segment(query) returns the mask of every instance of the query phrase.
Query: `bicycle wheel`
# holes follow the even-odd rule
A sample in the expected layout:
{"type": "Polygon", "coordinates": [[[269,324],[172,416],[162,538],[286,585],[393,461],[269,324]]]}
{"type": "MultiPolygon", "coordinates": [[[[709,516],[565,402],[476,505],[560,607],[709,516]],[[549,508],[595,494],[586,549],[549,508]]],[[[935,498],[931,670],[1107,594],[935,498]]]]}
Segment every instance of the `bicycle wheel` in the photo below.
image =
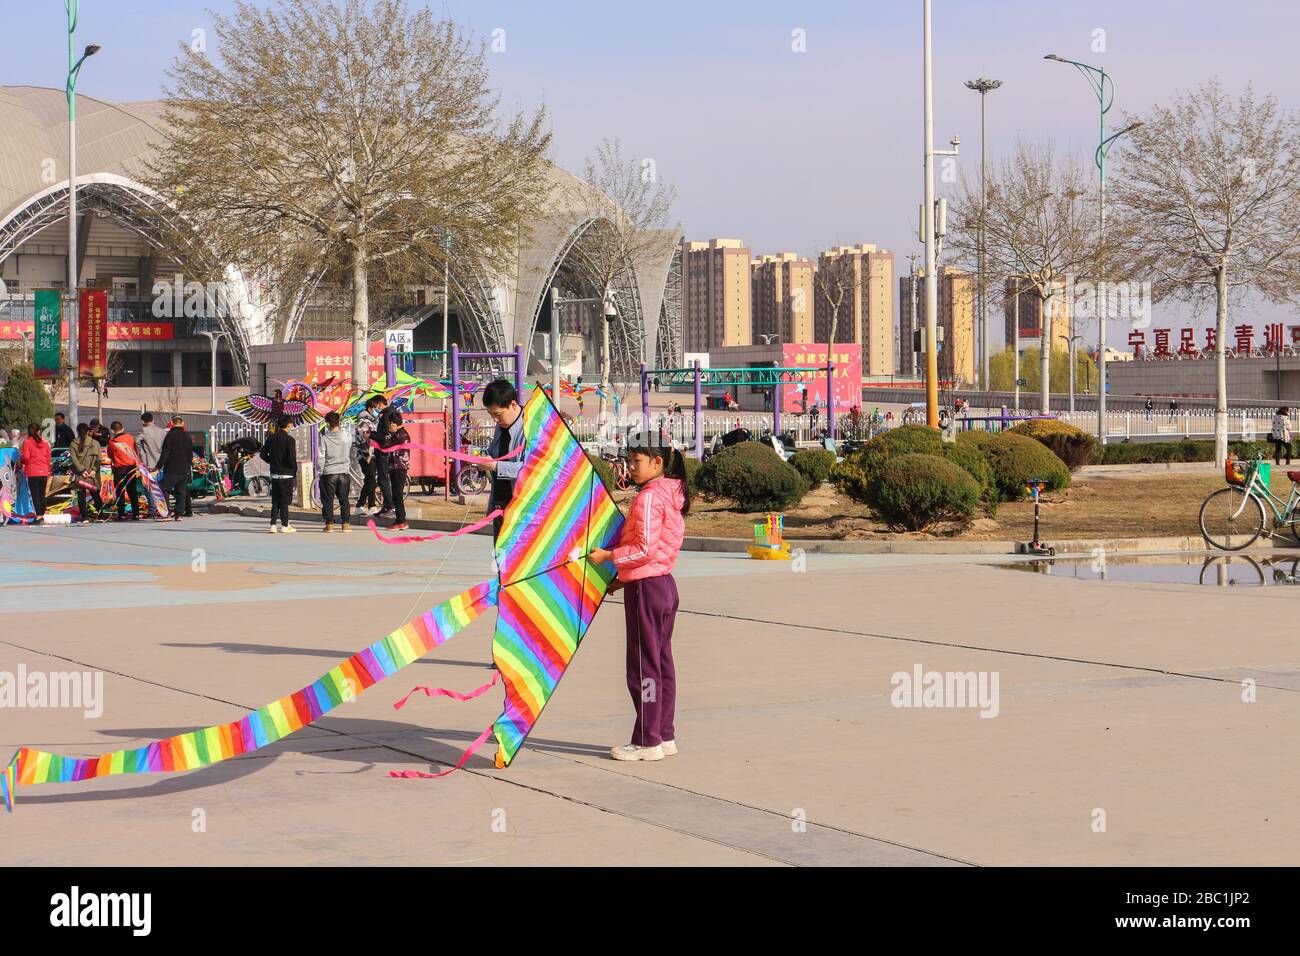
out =
{"type": "Polygon", "coordinates": [[[1241,550],[1254,542],[1264,530],[1266,518],[1263,505],[1257,496],[1248,496],[1241,488],[1230,486],[1218,490],[1207,496],[1200,509],[1199,523],[1204,539],[1214,547],[1226,551],[1241,550]]]}
{"type": "Polygon", "coordinates": [[[263,497],[269,495],[270,489],[270,483],[269,478],[262,476],[254,476],[249,479],[248,484],[249,492],[250,496],[263,497]]]}

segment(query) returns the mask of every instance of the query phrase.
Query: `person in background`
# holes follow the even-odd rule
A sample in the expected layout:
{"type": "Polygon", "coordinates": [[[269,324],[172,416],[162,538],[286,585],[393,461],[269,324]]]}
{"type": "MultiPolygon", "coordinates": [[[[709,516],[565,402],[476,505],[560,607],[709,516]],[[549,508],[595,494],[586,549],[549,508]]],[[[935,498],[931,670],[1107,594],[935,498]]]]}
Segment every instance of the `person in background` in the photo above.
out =
{"type": "Polygon", "coordinates": [[[176,415],[172,419],[159,451],[158,467],[161,474],[160,483],[164,495],[174,496],[172,521],[178,521],[190,511],[188,484],[191,476],[193,453],[192,443],[185,429],[183,416],[176,415]]]}
{"type": "Polygon", "coordinates": [[[1148,397],[1145,402],[1144,409],[1145,407],[1145,417],[1148,421],[1152,420],[1153,416],[1154,402],[1152,398],[1148,397]]]}
{"type": "Polygon", "coordinates": [[[380,446],[376,453],[380,459],[381,473],[386,474],[389,480],[389,500],[394,511],[395,521],[389,525],[389,530],[404,530],[408,528],[404,503],[404,492],[409,464],[409,450],[397,447],[410,443],[410,437],[403,425],[400,413],[389,409],[380,420],[379,433],[375,439],[380,446]]]}
{"type": "Polygon", "coordinates": [[[87,522],[103,514],[104,507],[99,488],[99,472],[103,450],[91,435],[89,427],[84,423],[77,425],[76,438],[70,447],[70,452],[73,483],[75,487],[81,521],[87,522]],[[87,506],[88,498],[94,502],[93,516],[87,506]]]}
{"type": "Polygon", "coordinates": [[[1281,453],[1285,450],[1286,465],[1291,465],[1292,444],[1291,429],[1289,419],[1289,407],[1279,407],[1272,420],[1270,433],[1273,446],[1275,464],[1280,465],[1281,453]]]}
{"type": "Polygon", "coordinates": [[[142,505],[143,493],[137,477],[139,461],[134,437],[125,431],[121,421],[113,421],[110,426],[111,437],[107,447],[113,478],[117,521],[125,520],[128,501],[131,508],[131,520],[138,520],[146,509],[142,505]]]}
{"type": "Polygon", "coordinates": [[[26,437],[21,444],[20,464],[31,495],[36,524],[43,524],[45,509],[45,492],[51,472],[51,446],[41,437],[39,425],[28,424],[26,437]]]}
{"type": "Polygon", "coordinates": [[[64,413],[56,413],[54,417],[55,423],[55,429],[53,447],[61,449],[71,447],[76,438],[72,428],[66,423],[66,419],[64,413]]]}
{"type": "Polygon", "coordinates": [[[297,530],[290,525],[289,505],[291,501],[297,464],[295,439],[287,432],[291,422],[288,416],[281,415],[274,427],[270,430],[259,456],[269,464],[271,485],[271,505],[270,532],[292,533],[297,530]]]}
{"type": "Polygon", "coordinates": [[[166,436],[166,430],[154,424],[154,415],[149,412],[143,412],[140,417],[142,427],[136,438],[136,452],[141,464],[151,472],[157,471],[163,442],[166,436]]]}
{"type": "Polygon", "coordinates": [[[324,521],[324,533],[334,531],[334,504],[337,497],[342,532],[350,532],[350,470],[355,457],[354,437],[341,427],[341,417],[337,411],[331,411],[325,417],[327,429],[321,436],[319,445],[320,479],[320,491],[324,521]]]}
{"type": "MultiPolygon", "coordinates": [[[[375,492],[377,488],[377,462],[371,442],[378,424],[378,415],[384,404],[383,396],[373,396],[365,402],[363,409],[359,415],[354,434],[355,458],[362,472],[363,480],[358,499],[355,506],[357,510],[372,513],[377,509],[375,492]]],[[[345,519],[344,525],[346,530],[347,524],[345,519]]]]}
{"type": "Polygon", "coordinates": [[[1171,421],[1175,418],[1178,408],[1178,403],[1176,399],[1171,399],[1169,403],[1169,418],[1171,421]]]}
{"type": "MultiPolygon", "coordinates": [[[[484,463],[476,467],[493,474],[487,512],[502,509],[512,500],[516,480],[522,467],[524,436],[524,419],[514,384],[502,378],[492,382],[483,390],[483,406],[495,423],[496,429],[487,451],[487,458],[502,458],[515,449],[521,449],[509,460],[484,463]]],[[[499,515],[493,522],[494,541],[499,533],[503,519],[499,515]]]]}
{"type": "Polygon", "coordinates": [[[90,434],[102,447],[106,447],[111,435],[108,429],[97,419],[90,420],[90,434]]]}

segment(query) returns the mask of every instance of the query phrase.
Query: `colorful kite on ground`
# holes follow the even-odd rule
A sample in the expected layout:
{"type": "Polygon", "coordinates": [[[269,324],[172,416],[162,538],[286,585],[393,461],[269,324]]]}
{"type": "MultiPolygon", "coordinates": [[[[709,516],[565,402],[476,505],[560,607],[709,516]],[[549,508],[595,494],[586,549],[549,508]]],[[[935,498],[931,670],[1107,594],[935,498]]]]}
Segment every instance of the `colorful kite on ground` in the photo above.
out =
{"type": "MultiPolygon", "coordinates": [[[[469,747],[452,770],[460,768],[491,732],[497,736],[496,767],[506,767],[514,759],[571,661],[605,595],[613,571],[588,559],[589,551],[616,541],[623,518],[580,446],[543,390],[537,389],[525,408],[525,457],[512,502],[507,506],[495,551],[499,577],[461,592],[338,665],[313,683],[238,720],[182,734],[144,746],[80,759],[21,746],[0,775],[0,795],[11,810],[16,784],[64,783],[117,774],[182,771],[204,767],[262,748],[320,719],[340,704],[400,670],[459,632],[492,605],[500,607],[492,653],[506,690],[503,713],[469,747]]],[[[426,693],[467,700],[492,685],[468,694],[418,687],[426,693]]],[[[394,772],[392,776],[438,776],[417,771],[394,772]]]]}

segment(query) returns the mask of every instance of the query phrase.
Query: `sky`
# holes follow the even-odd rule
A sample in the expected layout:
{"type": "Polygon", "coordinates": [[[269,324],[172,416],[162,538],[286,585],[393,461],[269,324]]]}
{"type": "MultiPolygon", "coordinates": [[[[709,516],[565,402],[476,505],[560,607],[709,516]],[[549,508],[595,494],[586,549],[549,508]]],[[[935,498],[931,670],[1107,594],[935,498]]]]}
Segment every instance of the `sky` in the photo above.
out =
{"type": "MultiPolygon", "coordinates": [[[[833,244],[868,242],[895,252],[897,273],[906,272],[909,253],[921,253],[914,228],[923,187],[921,0],[786,0],[602,0],[448,0],[430,4],[494,46],[487,61],[504,110],[547,108],[554,135],[553,160],[576,172],[604,137],[622,139],[625,154],[653,159],[659,176],[678,189],[674,217],[689,238],[731,237],[745,240],[755,254],[789,250],[811,256],[833,244]]],[[[988,99],[990,161],[1021,139],[1050,142],[1091,162],[1097,128],[1095,95],[1074,68],[1041,59],[1049,51],[1104,67],[1117,81],[1116,109],[1137,114],[1216,75],[1231,94],[1252,83],[1258,93],[1274,93],[1284,108],[1300,107],[1294,75],[1294,38],[1300,31],[1300,5],[1278,0],[1127,0],[933,0],[934,143],[943,148],[954,133],[962,138],[957,174],[978,174],[980,138],[979,96],[962,83],[984,75],[1005,81],[988,99]]],[[[110,101],[159,98],[169,62],[198,29],[211,32],[211,10],[230,12],[234,0],[82,0],[77,46],[96,41],[104,48],[82,71],[78,91],[110,101]]],[[[62,87],[66,70],[65,12],[56,1],[0,0],[4,56],[0,58],[0,84],[62,87]]],[[[1296,321],[1292,309],[1245,302],[1233,321],[1296,321]]],[[[1155,324],[1205,326],[1212,316],[1156,306],[1155,324]]]]}

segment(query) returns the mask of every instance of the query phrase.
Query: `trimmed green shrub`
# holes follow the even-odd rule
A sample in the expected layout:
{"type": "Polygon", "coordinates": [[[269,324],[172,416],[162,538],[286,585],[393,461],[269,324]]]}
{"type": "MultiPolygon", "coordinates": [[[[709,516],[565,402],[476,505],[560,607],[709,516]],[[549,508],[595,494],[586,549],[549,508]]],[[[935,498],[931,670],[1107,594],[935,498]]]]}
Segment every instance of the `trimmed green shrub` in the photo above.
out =
{"type": "Polygon", "coordinates": [[[700,467],[695,481],[701,495],[708,498],[732,500],[742,512],[782,511],[797,504],[809,489],[808,483],[799,472],[782,460],[770,446],[757,442],[741,442],[711,457],[700,467]]]}
{"type": "Polygon", "coordinates": [[[964,526],[973,517],[980,498],[980,489],[976,480],[959,466],[938,455],[906,453],[886,461],[873,475],[869,487],[867,504],[894,530],[921,531],[936,523],[952,521],[964,526]]]}
{"type": "Polygon", "coordinates": [[[1039,441],[1064,462],[1071,472],[1090,462],[1099,443],[1093,436],[1070,424],[1056,419],[1036,419],[1020,423],[1009,430],[1012,434],[1019,434],[1039,441]]]}
{"type": "Polygon", "coordinates": [[[967,431],[958,431],[955,444],[972,446],[987,454],[990,444],[996,437],[996,433],[980,430],[971,430],[967,431]]]}
{"type": "Polygon", "coordinates": [[[699,494],[698,481],[699,472],[703,464],[700,460],[693,457],[684,455],[683,458],[685,465],[688,491],[692,496],[699,494]]]}
{"type": "Polygon", "coordinates": [[[999,497],[1004,501],[1021,500],[1028,495],[1026,484],[1032,477],[1045,481],[1044,491],[1053,491],[1070,486],[1070,472],[1061,459],[1039,442],[1018,434],[1005,432],[993,436],[987,444],[986,456],[992,470],[999,497]]]}
{"type": "Polygon", "coordinates": [[[816,487],[828,479],[836,463],[836,453],[823,449],[810,449],[796,452],[788,459],[788,463],[798,471],[812,487],[816,487]]]}
{"type": "Polygon", "coordinates": [[[858,451],[851,454],[832,468],[830,477],[840,492],[860,501],[865,501],[873,472],[889,460],[903,454],[913,453],[939,455],[943,444],[939,431],[925,426],[904,425],[892,429],[870,440],[858,451]]]}
{"type": "MultiPolygon", "coordinates": [[[[1214,458],[1214,441],[1181,439],[1176,441],[1158,442],[1118,442],[1096,447],[1091,460],[1091,464],[1125,464],[1181,462],[1212,462],[1214,458]]],[[[1229,443],[1229,450],[1239,458],[1252,458],[1257,454],[1272,455],[1271,443],[1260,441],[1253,442],[1233,441],[1229,443]]]]}
{"type": "Polygon", "coordinates": [[[989,516],[995,515],[1000,496],[993,476],[993,472],[986,455],[975,443],[949,443],[944,445],[942,454],[944,458],[961,468],[971,476],[980,487],[980,497],[989,516]]]}
{"type": "Polygon", "coordinates": [[[588,452],[587,457],[608,492],[612,493],[616,491],[616,479],[611,465],[598,455],[588,452]]]}
{"type": "Polygon", "coordinates": [[[7,428],[18,428],[24,432],[29,424],[42,425],[45,420],[53,417],[54,407],[46,389],[34,376],[33,367],[25,365],[19,365],[12,368],[0,393],[0,426],[7,428]]]}

